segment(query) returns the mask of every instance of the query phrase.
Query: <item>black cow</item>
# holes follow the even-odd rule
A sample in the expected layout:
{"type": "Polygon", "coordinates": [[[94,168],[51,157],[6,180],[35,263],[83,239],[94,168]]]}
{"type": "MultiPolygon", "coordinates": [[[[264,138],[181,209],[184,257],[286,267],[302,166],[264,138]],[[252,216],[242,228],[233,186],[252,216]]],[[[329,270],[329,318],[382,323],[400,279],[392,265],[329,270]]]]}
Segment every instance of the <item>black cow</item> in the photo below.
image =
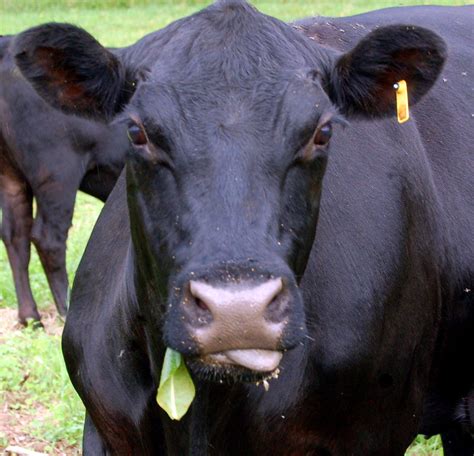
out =
{"type": "Polygon", "coordinates": [[[126,122],[131,143],[125,171],[103,210],[77,274],[62,346],[71,378],[87,409],[84,439],[84,454],[254,455],[402,455],[418,431],[454,433],[462,442],[456,454],[468,454],[473,442],[455,421],[455,411],[465,402],[473,382],[473,300],[471,290],[474,279],[472,148],[472,69],[469,36],[473,8],[412,8],[392,9],[344,19],[314,19],[313,25],[292,26],[261,14],[243,1],[227,0],[172,24],[113,56],[84,31],[68,25],[49,24],[23,33],[16,42],[15,52],[20,69],[46,99],[67,112],[126,122]],[[182,352],[197,386],[197,397],[183,421],[172,422],[154,400],[166,346],[182,352]],[[412,106],[412,121],[399,126],[395,118],[395,82],[406,80],[412,106]],[[340,51],[344,30],[355,37],[340,51]],[[254,383],[267,378],[269,390],[254,383]],[[329,159],[322,198],[321,191],[328,155],[329,159]]]}
{"type": "Polygon", "coordinates": [[[122,128],[67,115],[50,107],[21,75],[9,49],[14,37],[1,37],[0,42],[0,206],[3,212],[3,223],[0,231],[7,250],[14,278],[19,308],[19,321],[25,325],[28,319],[39,321],[40,317],[31,290],[28,273],[31,241],[35,244],[49,283],[59,313],[65,316],[68,285],[65,261],[66,239],[71,223],[76,192],[80,189],[104,201],[112,189],[123,167],[128,143],[122,128]],[[34,197],[37,205],[37,212],[33,222],[32,201],[34,197]]]}

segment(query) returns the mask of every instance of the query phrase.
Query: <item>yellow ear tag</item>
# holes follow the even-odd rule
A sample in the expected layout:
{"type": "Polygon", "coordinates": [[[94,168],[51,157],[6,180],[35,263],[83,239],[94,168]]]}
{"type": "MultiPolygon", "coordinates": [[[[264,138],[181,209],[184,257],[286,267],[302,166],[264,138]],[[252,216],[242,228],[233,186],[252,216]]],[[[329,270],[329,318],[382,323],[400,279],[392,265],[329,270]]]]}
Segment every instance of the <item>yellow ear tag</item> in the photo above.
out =
{"type": "Polygon", "coordinates": [[[409,112],[408,94],[407,85],[405,80],[402,80],[395,84],[394,83],[394,88],[396,91],[397,114],[398,122],[403,123],[409,120],[410,117],[409,112]]]}

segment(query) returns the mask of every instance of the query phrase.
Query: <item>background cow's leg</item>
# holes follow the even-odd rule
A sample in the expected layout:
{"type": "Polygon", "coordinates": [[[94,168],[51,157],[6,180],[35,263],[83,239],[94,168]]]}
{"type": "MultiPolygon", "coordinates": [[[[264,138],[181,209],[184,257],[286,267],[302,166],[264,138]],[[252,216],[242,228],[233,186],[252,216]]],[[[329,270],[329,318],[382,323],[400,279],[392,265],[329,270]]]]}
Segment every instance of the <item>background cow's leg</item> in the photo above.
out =
{"type": "Polygon", "coordinates": [[[69,185],[58,184],[50,185],[47,189],[34,194],[37,204],[37,212],[32,231],[32,240],[36,247],[50,286],[57,309],[60,315],[65,316],[68,287],[68,280],[66,268],[66,243],[68,232],[71,224],[77,187],[73,184],[69,185]]]}
{"type": "Polygon", "coordinates": [[[107,451],[105,445],[96,428],[90,416],[86,413],[84,426],[83,441],[83,456],[94,456],[107,455],[107,451]]]}
{"type": "Polygon", "coordinates": [[[30,257],[30,237],[32,222],[32,195],[31,190],[25,182],[12,176],[0,175],[0,188],[2,207],[2,219],[1,235],[6,248],[13,275],[18,302],[18,316],[20,323],[26,324],[28,319],[40,321],[40,315],[33,297],[29,281],[28,268],[30,257]]]}

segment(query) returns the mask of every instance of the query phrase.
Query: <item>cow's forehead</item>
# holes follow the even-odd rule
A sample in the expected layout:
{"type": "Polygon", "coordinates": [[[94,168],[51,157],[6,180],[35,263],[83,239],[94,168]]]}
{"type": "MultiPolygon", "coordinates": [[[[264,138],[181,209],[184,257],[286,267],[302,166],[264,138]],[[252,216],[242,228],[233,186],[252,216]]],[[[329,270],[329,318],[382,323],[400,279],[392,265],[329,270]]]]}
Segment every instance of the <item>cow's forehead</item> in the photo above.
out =
{"type": "Polygon", "coordinates": [[[232,84],[242,85],[247,81],[256,81],[274,76],[285,71],[295,71],[304,67],[317,67],[324,64],[328,57],[318,46],[289,25],[259,12],[245,2],[219,2],[194,15],[176,22],[156,34],[145,38],[135,46],[131,56],[135,66],[142,66],[161,79],[167,78],[176,82],[197,83],[201,77],[205,82],[215,84],[222,80],[232,84]]]}
{"type": "MultiPolygon", "coordinates": [[[[285,118],[297,110],[305,123],[303,104],[308,105],[308,100],[322,112],[329,101],[318,82],[307,76],[309,71],[317,70],[327,62],[327,57],[316,45],[287,24],[262,14],[244,2],[226,2],[215,5],[186,19],[176,22],[152,39],[145,39],[137,48],[139,52],[134,55],[135,60],[147,67],[147,77],[138,87],[129,107],[131,112],[136,112],[140,118],[169,129],[171,136],[190,135],[208,136],[217,127],[232,126],[234,132],[254,132],[264,136],[266,131],[273,136],[275,124],[285,124],[285,118]]],[[[313,110],[308,108],[306,116],[309,122],[314,116],[313,110]]]]}

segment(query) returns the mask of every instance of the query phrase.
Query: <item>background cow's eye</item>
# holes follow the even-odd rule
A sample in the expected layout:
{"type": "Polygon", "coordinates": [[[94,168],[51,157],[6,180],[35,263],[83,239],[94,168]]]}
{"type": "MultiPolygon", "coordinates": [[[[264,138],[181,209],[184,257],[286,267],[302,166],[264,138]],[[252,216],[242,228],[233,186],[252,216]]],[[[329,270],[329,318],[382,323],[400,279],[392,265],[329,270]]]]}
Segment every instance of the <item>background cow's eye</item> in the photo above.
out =
{"type": "Polygon", "coordinates": [[[140,126],[136,124],[132,124],[128,129],[128,136],[131,143],[137,146],[141,146],[147,144],[148,141],[147,136],[143,128],[140,126]]]}
{"type": "Polygon", "coordinates": [[[327,145],[332,135],[332,127],[331,123],[327,123],[320,128],[316,134],[314,138],[314,144],[317,146],[323,146],[327,145]]]}

